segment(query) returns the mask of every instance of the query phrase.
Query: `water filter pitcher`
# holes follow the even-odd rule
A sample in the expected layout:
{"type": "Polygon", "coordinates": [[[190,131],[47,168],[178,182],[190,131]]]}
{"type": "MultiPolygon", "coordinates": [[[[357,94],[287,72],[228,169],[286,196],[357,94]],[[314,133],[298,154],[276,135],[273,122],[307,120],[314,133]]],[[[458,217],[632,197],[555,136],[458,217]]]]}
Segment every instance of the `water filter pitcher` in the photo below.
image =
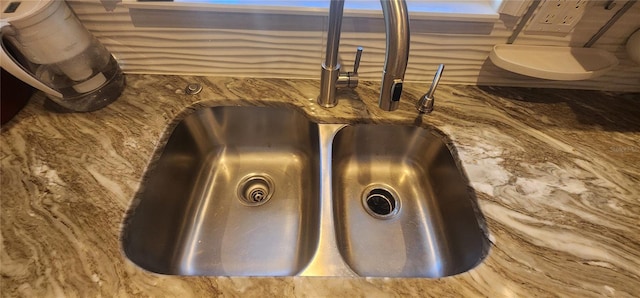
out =
{"type": "Polygon", "coordinates": [[[97,110],[116,100],[120,95],[124,87],[124,77],[118,63],[103,45],[83,26],[64,0],[32,0],[12,1],[0,0],[1,6],[2,43],[0,57],[0,65],[22,81],[46,93],[49,98],[60,105],[71,110],[81,112],[97,110]]]}

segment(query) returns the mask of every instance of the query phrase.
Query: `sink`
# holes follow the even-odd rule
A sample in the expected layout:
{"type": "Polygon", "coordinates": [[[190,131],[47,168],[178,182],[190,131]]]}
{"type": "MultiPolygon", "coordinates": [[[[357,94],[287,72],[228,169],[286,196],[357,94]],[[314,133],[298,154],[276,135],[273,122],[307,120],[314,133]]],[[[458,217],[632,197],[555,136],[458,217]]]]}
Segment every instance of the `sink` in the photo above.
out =
{"type": "Polygon", "coordinates": [[[475,203],[473,192],[442,138],[429,130],[417,127],[388,125],[367,125],[346,126],[338,131],[333,141],[332,158],[332,174],[333,206],[337,245],[341,255],[352,270],[362,276],[423,277],[439,278],[464,272],[478,265],[488,252],[489,243],[480,224],[483,220],[475,203]]]}
{"type": "Polygon", "coordinates": [[[465,272],[480,263],[489,250],[483,218],[477,206],[475,194],[443,138],[431,130],[410,126],[362,124],[351,126],[340,124],[316,124],[294,110],[286,107],[213,107],[199,110],[180,121],[168,135],[166,143],[158,147],[124,221],[121,240],[124,253],[135,265],[152,272],[171,275],[237,276],[305,276],[442,277],[465,272]]]}
{"type": "Polygon", "coordinates": [[[188,116],[177,125],[155,161],[150,164],[124,225],[122,240],[125,253],[129,259],[142,268],[156,273],[178,275],[277,276],[297,275],[308,264],[317,249],[320,211],[318,126],[291,109],[256,107],[215,107],[202,110],[188,116]]]}

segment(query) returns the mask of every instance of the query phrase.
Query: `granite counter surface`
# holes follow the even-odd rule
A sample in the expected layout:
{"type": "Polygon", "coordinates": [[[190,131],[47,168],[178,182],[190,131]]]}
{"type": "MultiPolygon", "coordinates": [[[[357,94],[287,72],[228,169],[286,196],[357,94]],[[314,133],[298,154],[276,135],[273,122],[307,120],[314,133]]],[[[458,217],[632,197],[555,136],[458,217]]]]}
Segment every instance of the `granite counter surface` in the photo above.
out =
{"type": "Polygon", "coordinates": [[[589,91],[457,86],[439,86],[434,113],[419,117],[412,105],[428,86],[408,83],[398,112],[382,112],[376,107],[378,84],[364,81],[354,92],[343,93],[338,108],[324,109],[315,104],[318,80],[296,80],[144,75],[127,75],[127,87],[121,98],[106,108],[92,113],[62,113],[51,110],[40,93],[3,129],[0,137],[1,187],[0,294],[5,297],[84,296],[179,296],[332,297],[475,296],[496,297],[571,296],[575,297],[602,296],[630,297],[640,295],[640,94],[618,94],[589,91]],[[154,274],[139,268],[124,256],[120,243],[121,223],[155,150],[164,140],[167,129],[197,107],[217,105],[284,105],[298,110],[314,121],[331,123],[386,122],[434,127],[450,136],[475,191],[490,232],[491,250],[483,263],[466,273],[439,279],[328,278],[285,277],[279,278],[183,277],[154,274]],[[185,95],[182,89],[194,81],[205,86],[199,95],[185,95]]]}

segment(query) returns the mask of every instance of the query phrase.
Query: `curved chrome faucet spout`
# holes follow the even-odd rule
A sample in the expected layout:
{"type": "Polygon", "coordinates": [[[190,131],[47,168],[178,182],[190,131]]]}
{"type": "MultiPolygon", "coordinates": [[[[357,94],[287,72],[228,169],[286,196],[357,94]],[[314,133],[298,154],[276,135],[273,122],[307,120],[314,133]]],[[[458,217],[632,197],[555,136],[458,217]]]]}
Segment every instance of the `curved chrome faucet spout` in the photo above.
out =
{"type": "Polygon", "coordinates": [[[384,16],[386,36],[386,45],[385,60],[379,99],[379,107],[384,110],[388,111],[392,111],[397,109],[400,97],[409,54],[410,35],[408,11],[404,0],[380,0],[384,16]]]}
{"type": "MultiPolygon", "coordinates": [[[[379,101],[379,107],[384,110],[391,111],[397,109],[401,94],[403,82],[408,60],[410,36],[408,11],[405,0],[380,0],[384,17],[386,36],[386,52],[379,101]]],[[[340,72],[340,65],[338,61],[338,51],[344,4],[344,0],[331,0],[330,5],[326,54],[324,63],[322,64],[320,94],[317,100],[318,104],[324,107],[332,107],[337,105],[336,90],[340,85],[352,88],[356,87],[358,83],[357,65],[353,72],[345,73],[340,72]]],[[[356,58],[357,62],[363,50],[359,49],[356,58]]]]}

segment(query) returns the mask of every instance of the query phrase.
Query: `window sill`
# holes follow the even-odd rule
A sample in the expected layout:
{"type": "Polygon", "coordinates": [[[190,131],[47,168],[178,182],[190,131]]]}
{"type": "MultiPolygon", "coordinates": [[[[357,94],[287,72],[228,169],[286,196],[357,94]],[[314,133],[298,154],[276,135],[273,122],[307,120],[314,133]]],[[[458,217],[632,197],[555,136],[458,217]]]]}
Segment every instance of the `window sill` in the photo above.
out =
{"type": "MultiPolygon", "coordinates": [[[[124,0],[124,5],[131,9],[138,9],[178,11],[196,11],[201,12],[265,14],[313,16],[326,16],[328,12],[329,1],[304,1],[304,6],[291,6],[291,0],[285,1],[271,1],[269,6],[263,4],[264,2],[258,1],[241,4],[221,4],[203,3],[208,0],[188,0],[192,2],[138,2],[134,0],[124,0]]],[[[448,21],[479,22],[492,23],[499,19],[499,14],[489,1],[467,0],[469,1],[437,1],[425,3],[408,2],[411,20],[448,21]]],[[[377,1],[368,2],[350,1],[345,1],[344,15],[348,17],[382,18],[382,14],[377,1]]],[[[223,3],[226,1],[218,0],[223,3]]]]}

